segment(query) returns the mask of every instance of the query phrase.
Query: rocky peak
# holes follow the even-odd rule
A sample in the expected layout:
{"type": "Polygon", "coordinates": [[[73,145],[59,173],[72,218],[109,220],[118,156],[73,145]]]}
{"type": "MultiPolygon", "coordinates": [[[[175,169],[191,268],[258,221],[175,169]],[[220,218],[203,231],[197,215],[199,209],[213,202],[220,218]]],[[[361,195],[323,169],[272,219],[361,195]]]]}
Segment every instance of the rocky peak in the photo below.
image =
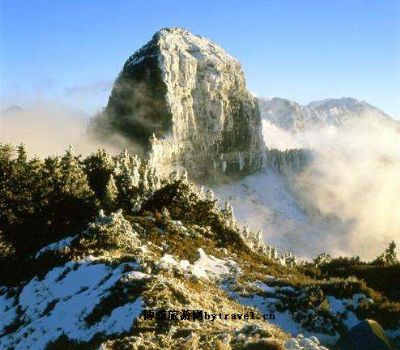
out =
{"type": "Polygon", "coordinates": [[[288,130],[295,131],[307,129],[315,127],[322,127],[331,125],[340,127],[349,122],[358,120],[385,121],[390,123],[394,121],[381,110],[363,101],[358,100],[354,98],[347,97],[338,99],[326,99],[318,101],[313,101],[306,105],[301,105],[293,101],[280,98],[258,98],[262,119],[269,121],[281,128],[288,130]]]}
{"type": "Polygon", "coordinates": [[[120,133],[143,146],[145,155],[151,158],[155,163],[174,167],[184,166],[193,178],[209,178],[219,174],[225,174],[229,176],[241,176],[258,170],[263,164],[264,144],[261,133],[260,116],[257,101],[247,90],[244,75],[239,62],[214,43],[204,38],[194,35],[182,28],[168,28],[161,30],[154,35],[152,40],[132,55],[126,62],[114,85],[108,104],[104,112],[94,123],[95,128],[105,135],[113,132],[120,133]]]}

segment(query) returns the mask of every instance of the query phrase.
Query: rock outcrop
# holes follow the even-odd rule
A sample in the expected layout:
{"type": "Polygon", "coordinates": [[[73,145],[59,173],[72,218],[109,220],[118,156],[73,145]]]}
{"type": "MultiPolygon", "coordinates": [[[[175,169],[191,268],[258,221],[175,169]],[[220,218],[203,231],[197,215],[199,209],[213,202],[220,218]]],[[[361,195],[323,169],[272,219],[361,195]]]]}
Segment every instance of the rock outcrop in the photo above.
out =
{"type": "Polygon", "coordinates": [[[143,147],[143,154],[149,157],[156,163],[171,167],[185,167],[192,178],[209,179],[215,175],[240,176],[254,172],[261,168],[264,158],[264,144],[261,132],[261,121],[257,101],[247,90],[243,72],[239,62],[214,43],[180,28],[161,29],[154,35],[152,40],[131,56],[126,62],[114,85],[108,104],[103,113],[95,119],[93,125],[96,131],[106,136],[113,133],[119,133],[143,147]]]}
{"type": "Polygon", "coordinates": [[[367,319],[368,320],[364,320],[355,326],[342,338],[340,340],[336,346],[337,350],[351,350],[355,349],[372,350],[389,350],[394,349],[391,344],[383,328],[376,321],[367,319]]]}

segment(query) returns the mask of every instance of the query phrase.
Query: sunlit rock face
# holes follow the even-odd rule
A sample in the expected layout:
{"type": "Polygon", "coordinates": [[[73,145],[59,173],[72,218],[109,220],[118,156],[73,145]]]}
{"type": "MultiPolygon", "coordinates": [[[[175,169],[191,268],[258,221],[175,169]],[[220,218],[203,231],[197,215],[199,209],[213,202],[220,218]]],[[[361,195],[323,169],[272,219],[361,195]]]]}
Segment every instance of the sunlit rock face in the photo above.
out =
{"type": "Polygon", "coordinates": [[[211,179],[214,175],[241,176],[255,172],[264,164],[264,143],[261,132],[260,114],[257,101],[247,90],[243,72],[239,62],[214,43],[180,28],[168,28],[157,32],[150,41],[128,59],[115,83],[106,109],[96,122],[96,127],[104,133],[114,132],[121,133],[142,146],[145,154],[156,163],[170,167],[181,166],[187,169],[191,177],[196,179],[211,179]]]}

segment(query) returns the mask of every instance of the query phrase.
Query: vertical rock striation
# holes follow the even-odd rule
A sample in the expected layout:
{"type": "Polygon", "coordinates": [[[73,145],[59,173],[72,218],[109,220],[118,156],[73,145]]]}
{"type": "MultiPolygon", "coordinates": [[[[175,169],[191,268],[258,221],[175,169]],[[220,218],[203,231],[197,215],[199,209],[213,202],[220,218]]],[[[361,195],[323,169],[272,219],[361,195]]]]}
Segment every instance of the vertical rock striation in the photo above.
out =
{"type": "Polygon", "coordinates": [[[150,41],[127,60],[115,83],[107,106],[104,112],[94,120],[93,127],[105,135],[112,133],[122,134],[142,146],[145,154],[154,162],[169,167],[181,166],[187,169],[191,178],[202,179],[211,179],[216,175],[224,174],[231,177],[242,176],[256,171],[263,166],[265,152],[261,129],[260,114],[257,101],[247,90],[243,72],[239,62],[214,43],[180,28],[168,28],[157,32],[150,41]]]}

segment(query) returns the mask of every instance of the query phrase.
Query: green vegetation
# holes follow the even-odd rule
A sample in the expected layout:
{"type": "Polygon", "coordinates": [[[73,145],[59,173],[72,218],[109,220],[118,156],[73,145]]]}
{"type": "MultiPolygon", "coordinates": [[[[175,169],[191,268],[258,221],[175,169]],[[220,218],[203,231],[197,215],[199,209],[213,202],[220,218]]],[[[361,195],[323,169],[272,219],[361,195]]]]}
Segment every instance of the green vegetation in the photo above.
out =
{"type": "Polygon", "coordinates": [[[395,287],[400,285],[400,262],[397,260],[396,245],[393,240],[384,252],[371,262],[364,262],[358,257],[343,257],[333,258],[326,254],[321,254],[311,263],[307,264],[301,268],[301,271],[311,277],[319,279],[324,279],[333,277],[346,278],[353,276],[365,282],[367,286],[381,293],[389,299],[395,301],[400,301],[400,289],[395,287]]]}
{"type": "Polygon", "coordinates": [[[38,158],[29,159],[22,144],[16,149],[8,145],[0,144],[0,284],[13,284],[27,277],[31,269],[29,257],[42,247],[86,228],[89,222],[93,222],[101,207],[110,212],[121,209],[127,214],[136,214],[140,209],[141,205],[160,184],[154,168],[124,150],[120,155],[112,157],[102,150],[82,160],[80,156],[75,155],[72,147],[69,147],[63,156],[51,156],[43,160],[38,158]]]}

